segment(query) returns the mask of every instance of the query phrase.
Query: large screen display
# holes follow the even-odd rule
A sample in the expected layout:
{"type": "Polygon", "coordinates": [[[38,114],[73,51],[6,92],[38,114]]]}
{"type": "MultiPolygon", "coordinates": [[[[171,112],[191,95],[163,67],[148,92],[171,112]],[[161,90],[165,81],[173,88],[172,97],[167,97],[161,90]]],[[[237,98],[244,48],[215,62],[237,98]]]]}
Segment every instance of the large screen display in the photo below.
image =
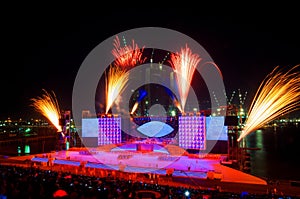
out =
{"type": "Polygon", "coordinates": [[[206,117],[206,139],[209,140],[222,140],[227,141],[228,139],[228,130],[227,126],[224,125],[225,121],[225,117],[223,116],[212,116],[210,117],[206,117]]]}
{"type": "Polygon", "coordinates": [[[83,118],[82,121],[82,137],[96,137],[98,138],[99,129],[98,128],[99,124],[98,124],[99,122],[98,118],[83,118]]]}

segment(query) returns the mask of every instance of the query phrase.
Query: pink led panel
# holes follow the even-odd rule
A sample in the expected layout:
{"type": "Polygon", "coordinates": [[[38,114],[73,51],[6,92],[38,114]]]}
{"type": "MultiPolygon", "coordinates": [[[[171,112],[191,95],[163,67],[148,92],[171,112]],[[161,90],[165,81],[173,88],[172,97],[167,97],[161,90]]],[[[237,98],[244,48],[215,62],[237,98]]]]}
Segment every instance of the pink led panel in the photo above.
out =
{"type": "Polygon", "coordinates": [[[206,148],[206,144],[205,123],[205,116],[197,115],[181,115],[183,116],[179,116],[179,118],[178,123],[179,121],[178,130],[179,142],[179,146],[185,149],[190,149],[205,150],[206,148]]]}
{"type": "Polygon", "coordinates": [[[99,118],[99,124],[98,145],[116,144],[121,143],[121,117],[119,116],[104,116],[99,118]]]}

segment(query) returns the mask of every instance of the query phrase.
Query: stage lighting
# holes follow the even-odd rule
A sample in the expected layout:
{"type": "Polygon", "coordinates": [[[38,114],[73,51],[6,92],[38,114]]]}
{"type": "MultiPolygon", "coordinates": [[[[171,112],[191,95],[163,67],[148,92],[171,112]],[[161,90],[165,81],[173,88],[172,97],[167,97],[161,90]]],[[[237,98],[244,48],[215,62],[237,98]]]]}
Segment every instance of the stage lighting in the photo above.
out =
{"type": "Polygon", "coordinates": [[[185,115],[183,116],[179,116],[179,128],[178,133],[179,131],[179,146],[186,149],[191,149],[204,150],[206,149],[206,145],[205,140],[206,142],[205,127],[205,118],[204,116],[192,115],[185,115]]]}
{"type": "Polygon", "coordinates": [[[186,197],[189,197],[190,193],[187,189],[184,194],[185,194],[186,197]]]}
{"type": "Polygon", "coordinates": [[[99,118],[99,128],[98,145],[115,144],[117,144],[121,142],[121,120],[120,116],[116,116],[112,117],[103,117],[99,118]]]}

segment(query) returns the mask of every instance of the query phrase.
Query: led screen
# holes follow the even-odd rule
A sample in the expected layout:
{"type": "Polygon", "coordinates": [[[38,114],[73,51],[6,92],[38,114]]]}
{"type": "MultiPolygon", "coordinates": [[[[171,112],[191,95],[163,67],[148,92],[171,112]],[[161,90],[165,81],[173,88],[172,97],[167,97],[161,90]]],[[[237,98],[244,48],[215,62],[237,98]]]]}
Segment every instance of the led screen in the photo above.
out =
{"type": "Polygon", "coordinates": [[[179,146],[186,149],[190,149],[205,150],[206,148],[205,124],[205,117],[203,116],[197,116],[193,115],[195,116],[180,116],[179,119],[179,131],[178,129],[179,135],[179,146]]]}
{"type": "Polygon", "coordinates": [[[227,126],[224,125],[225,119],[225,117],[223,116],[214,116],[212,117],[206,117],[206,139],[209,140],[222,140],[227,141],[228,139],[228,134],[227,136],[228,130],[227,126]]]}
{"type": "Polygon", "coordinates": [[[99,126],[98,122],[98,118],[83,118],[82,121],[82,137],[98,137],[98,133],[99,131],[98,126],[99,126]]]}
{"type": "Polygon", "coordinates": [[[103,117],[105,118],[100,117],[98,122],[99,128],[98,141],[98,145],[115,144],[120,143],[121,141],[121,118],[119,117],[103,117]]]}

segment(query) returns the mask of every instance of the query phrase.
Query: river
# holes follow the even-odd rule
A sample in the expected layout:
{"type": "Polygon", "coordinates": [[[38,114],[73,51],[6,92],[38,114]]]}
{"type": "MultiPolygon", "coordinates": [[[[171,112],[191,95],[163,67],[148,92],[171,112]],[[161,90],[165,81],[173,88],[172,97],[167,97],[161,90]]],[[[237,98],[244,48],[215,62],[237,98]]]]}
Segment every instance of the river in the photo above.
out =
{"type": "Polygon", "coordinates": [[[247,147],[260,148],[260,150],[255,150],[249,151],[251,159],[251,174],[262,177],[271,179],[290,180],[300,180],[300,138],[300,128],[294,127],[285,127],[281,128],[270,128],[259,130],[250,134],[246,138],[247,147]]]}

